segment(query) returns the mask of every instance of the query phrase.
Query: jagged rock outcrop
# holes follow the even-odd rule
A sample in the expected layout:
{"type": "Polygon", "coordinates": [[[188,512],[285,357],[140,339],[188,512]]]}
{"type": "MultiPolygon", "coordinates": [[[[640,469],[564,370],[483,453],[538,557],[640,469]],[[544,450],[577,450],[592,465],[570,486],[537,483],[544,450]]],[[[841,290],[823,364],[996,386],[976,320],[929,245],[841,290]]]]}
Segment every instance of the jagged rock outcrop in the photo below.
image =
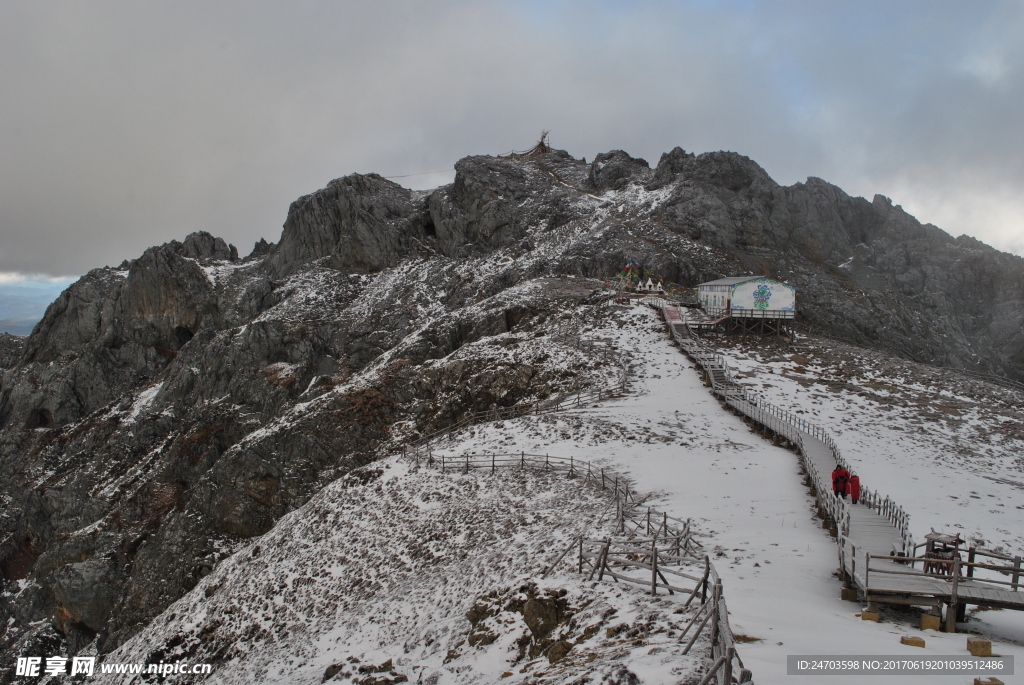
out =
{"type": "Polygon", "coordinates": [[[885,198],[852,198],[820,179],[782,188],[749,158],[723,152],[695,155],[677,148],[662,157],[655,169],[619,150],[597,156],[590,165],[560,151],[523,158],[470,157],[457,162],[455,183],[428,193],[410,191],[373,174],[348,176],[292,203],[279,243],[260,242],[244,260],[222,240],[202,232],[152,249],[125,265],[93,270],[61,294],[27,340],[0,335],[0,561],[5,593],[0,599],[0,652],[22,654],[30,644],[60,644],[72,652],[94,641],[102,651],[116,647],[250,538],[308,500],[324,484],[398,446],[403,439],[449,425],[468,412],[513,404],[591,382],[601,363],[568,348],[561,357],[531,356],[516,346],[523,336],[548,335],[576,315],[594,316],[606,280],[631,259],[667,279],[688,286],[719,276],[758,271],[797,285],[801,326],[922,361],[1024,378],[1024,260],[918,222],[885,198]]]}
{"type": "Polygon", "coordinates": [[[653,175],[646,160],[631,157],[628,153],[620,150],[615,150],[610,152],[598,154],[590,166],[588,181],[589,187],[597,191],[620,190],[632,182],[645,182],[653,175]]]}
{"type": "Polygon", "coordinates": [[[19,360],[23,351],[25,338],[5,333],[0,333],[0,370],[13,367],[19,360]]]}
{"type": "Polygon", "coordinates": [[[552,231],[582,216],[585,210],[580,205],[580,186],[585,182],[588,171],[586,166],[563,151],[556,151],[525,164],[515,160],[490,157],[467,157],[456,163],[456,178],[452,185],[440,188],[428,197],[429,212],[441,251],[446,255],[455,257],[484,252],[511,245],[526,239],[523,249],[530,249],[530,241],[527,237],[531,230],[552,231]]]}
{"type": "Polygon", "coordinates": [[[426,237],[429,227],[428,217],[421,211],[422,201],[417,202],[416,194],[375,174],[363,176],[357,174],[333,181],[327,187],[293,202],[289,210],[281,240],[269,258],[269,265],[275,276],[285,276],[306,264],[324,258],[328,267],[347,273],[362,273],[375,272],[395,265],[426,237]]]}

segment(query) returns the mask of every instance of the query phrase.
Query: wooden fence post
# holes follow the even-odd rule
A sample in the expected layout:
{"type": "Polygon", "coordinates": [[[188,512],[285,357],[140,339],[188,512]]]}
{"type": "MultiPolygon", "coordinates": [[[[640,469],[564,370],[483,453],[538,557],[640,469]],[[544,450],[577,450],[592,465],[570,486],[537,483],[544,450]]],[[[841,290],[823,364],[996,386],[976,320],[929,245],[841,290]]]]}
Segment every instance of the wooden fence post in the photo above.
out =
{"type": "Polygon", "coordinates": [[[725,662],[723,665],[723,673],[720,682],[731,685],[732,681],[732,662],[735,657],[735,647],[729,647],[725,654],[725,662]]]}
{"type": "Polygon", "coordinates": [[[1021,573],[1021,556],[1014,556],[1014,571],[1012,577],[1011,584],[1012,582],[1011,588],[1013,591],[1017,591],[1019,586],[1019,582],[1021,573]]]}
{"type": "Polygon", "coordinates": [[[960,559],[958,554],[954,554],[952,568],[952,582],[950,602],[947,608],[946,623],[946,633],[956,633],[956,622],[958,607],[958,599],[957,595],[960,566],[960,559]]]}
{"type": "Polygon", "coordinates": [[[721,594],[721,580],[717,579],[713,587],[712,594],[712,607],[711,630],[710,639],[713,650],[719,636],[719,602],[721,594]]]}
{"type": "Polygon", "coordinates": [[[657,558],[658,552],[656,542],[656,538],[652,538],[652,550],[651,559],[652,565],[651,588],[651,595],[657,595],[657,581],[658,567],[657,558]]]}
{"type": "Polygon", "coordinates": [[[701,603],[702,605],[706,603],[707,599],[708,582],[710,575],[710,564],[709,557],[705,554],[705,572],[703,577],[701,595],[701,603]]]}
{"type": "Polygon", "coordinates": [[[607,538],[604,546],[599,556],[599,564],[600,566],[598,576],[598,581],[601,581],[607,564],[607,560],[610,544],[610,538],[607,538]]]}

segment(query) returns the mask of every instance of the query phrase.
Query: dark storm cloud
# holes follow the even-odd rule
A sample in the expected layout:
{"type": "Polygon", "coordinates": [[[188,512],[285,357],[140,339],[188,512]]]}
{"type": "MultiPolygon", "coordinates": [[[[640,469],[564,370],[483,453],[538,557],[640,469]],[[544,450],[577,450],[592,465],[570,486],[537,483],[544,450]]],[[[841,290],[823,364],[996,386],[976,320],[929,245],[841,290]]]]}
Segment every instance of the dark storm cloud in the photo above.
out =
{"type": "MultiPolygon", "coordinates": [[[[136,256],[146,247],[204,228],[237,244],[244,253],[259,236],[276,241],[290,201],[338,176],[356,171],[400,175],[449,168],[460,156],[528,147],[542,128],[551,129],[554,143],[580,157],[619,147],[655,162],[660,153],[678,144],[689,150],[731,149],[753,157],[783,184],[819,175],[858,195],[883,192],[918,215],[956,234],[967,232],[999,247],[1024,253],[1020,116],[1024,95],[1023,13],[1019,4],[865,3],[772,2],[694,3],[240,3],[23,3],[0,4],[0,272],[71,274],[136,256]]],[[[450,172],[401,179],[407,186],[428,187],[451,180],[450,172]]]]}

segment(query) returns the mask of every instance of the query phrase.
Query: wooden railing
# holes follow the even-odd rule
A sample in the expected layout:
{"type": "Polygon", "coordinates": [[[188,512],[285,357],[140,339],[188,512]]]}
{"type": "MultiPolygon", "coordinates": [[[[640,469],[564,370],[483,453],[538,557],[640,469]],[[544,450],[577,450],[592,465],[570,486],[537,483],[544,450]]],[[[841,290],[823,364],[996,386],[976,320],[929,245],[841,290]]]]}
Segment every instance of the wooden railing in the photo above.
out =
{"type": "MultiPolygon", "coordinates": [[[[952,554],[950,559],[927,555],[918,557],[874,555],[865,552],[863,567],[863,585],[870,600],[871,592],[882,593],[887,591],[884,581],[872,583],[872,578],[895,575],[916,578],[928,578],[946,585],[945,590],[937,591],[933,583],[922,589],[921,593],[929,596],[944,595],[950,608],[946,613],[946,632],[955,632],[956,622],[964,620],[965,603],[971,603],[1018,608],[1024,607],[1024,594],[1020,591],[1021,561],[1019,556],[1012,557],[977,548],[968,548],[968,561],[964,562],[959,553],[952,554]],[[977,593],[967,592],[960,586],[968,582],[972,583],[971,589],[983,588],[1006,589],[1007,595],[997,595],[985,591],[980,598],[977,593]],[[978,555],[1014,562],[1006,565],[976,562],[978,555]],[[910,566],[910,571],[891,566],[871,565],[872,560],[894,562],[903,566],[910,566]],[[922,571],[913,568],[919,561],[922,565],[922,571]],[[979,570],[985,573],[984,578],[975,573],[979,570]],[[1009,581],[994,576],[1010,576],[1009,581]],[[975,580],[982,585],[975,585],[975,580]]],[[[905,584],[897,588],[904,592],[911,592],[905,584]]],[[[850,561],[855,569],[856,556],[852,556],[850,561]]]]}
{"type": "Polygon", "coordinates": [[[1020,557],[1011,557],[976,548],[969,548],[969,560],[965,562],[957,553],[948,559],[934,556],[917,556],[913,557],[901,556],[874,555],[866,554],[864,571],[867,584],[871,574],[886,574],[909,575],[917,577],[929,577],[951,583],[958,581],[977,580],[987,584],[1007,586],[1012,592],[1019,592],[1021,588],[1020,576],[1022,571],[1020,557]],[[870,566],[870,559],[893,561],[911,567],[913,571],[901,571],[870,566]],[[974,561],[980,555],[1014,562],[1013,564],[1001,565],[974,561]],[[988,571],[988,576],[982,577],[975,574],[976,569],[988,571]],[[1010,581],[991,577],[992,573],[1010,577],[1010,581]],[[924,569],[919,571],[913,568],[919,561],[924,569]]]}
{"type": "MultiPolygon", "coordinates": [[[[775,406],[749,388],[734,381],[726,359],[697,336],[684,318],[681,323],[686,335],[678,330],[679,324],[669,326],[673,338],[679,347],[693,359],[703,371],[711,386],[712,392],[726,403],[792,443],[798,446],[804,466],[814,488],[819,509],[835,526],[839,536],[849,535],[850,510],[845,500],[831,495],[831,474],[819,473],[807,454],[804,435],[808,435],[820,441],[832,454],[836,464],[850,470],[848,464],[834,439],[824,428],[793,413],[775,406]]],[[[887,496],[883,497],[876,491],[862,485],[861,502],[873,508],[896,528],[901,538],[902,552],[912,554],[914,543],[909,524],[909,516],[903,508],[887,496]]],[[[644,302],[663,310],[667,303],[660,298],[645,298],[644,302]]]]}
{"type": "Polygon", "coordinates": [[[479,470],[495,472],[499,469],[529,470],[564,473],[568,477],[579,477],[605,490],[610,491],[612,496],[623,504],[623,511],[616,516],[624,530],[625,508],[638,503],[635,491],[631,490],[629,479],[608,468],[596,466],[590,462],[570,457],[530,454],[524,452],[512,453],[491,453],[480,455],[467,454],[454,456],[436,453],[411,444],[406,446],[405,454],[419,465],[424,465],[446,471],[467,473],[479,470]]]}
{"type": "Polygon", "coordinates": [[[576,550],[576,571],[590,580],[610,579],[644,587],[651,593],[685,594],[687,598],[683,606],[687,607],[699,597],[700,607],[676,641],[685,644],[684,654],[688,653],[705,629],[710,625],[711,667],[700,681],[702,685],[731,685],[735,682],[752,684],[752,675],[740,658],[730,626],[721,580],[709,557],[700,555],[700,543],[695,539],[689,519],[683,520],[651,507],[645,507],[625,475],[571,456],[565,457],[524,453],[505,453],[446,455],[411,445],[406,448],[406,456],[422,466],[453,472],[524,470],[564,474],[607,492],[615,501],[614,535],[600,539],[579,535],[541,572],[543,577],[576,550]],[[703,564],[702,572],[697,574],[689,571],[694,564],[703,564]],[[684,581],[695,583],[690,588],[684,581]]]}

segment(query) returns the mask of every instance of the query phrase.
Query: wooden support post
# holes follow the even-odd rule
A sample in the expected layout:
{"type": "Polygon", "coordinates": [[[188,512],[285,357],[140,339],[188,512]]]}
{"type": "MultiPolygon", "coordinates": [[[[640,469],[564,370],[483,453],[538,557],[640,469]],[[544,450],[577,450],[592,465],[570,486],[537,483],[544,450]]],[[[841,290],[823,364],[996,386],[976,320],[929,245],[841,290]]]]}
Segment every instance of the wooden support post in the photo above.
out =
{"type": "Polygon", "coordinates": [[[604,570],[607,566],[608,562],[608,549],[611,545],[611,538],[604,541],[604,547],[601,551],[601,553],[598,558],[598,561],[601,567],[598,571],[597,576],[597,580],[600,581],[604,576],[604,570]]]}
{"type": "Polygon", "coordinates": [[[722,589],[721,580],[717,579],[713,587],[712,594],[712,602],[711,613],[712,611],[710,641],[713,647],[718,639],[719,627],[719,603],[722,589]]]}
{"type": "Polygon", "coordinates": [[[710,618],[712,614],[709,610],[711,606],[707,604],[702,604],[691,621],[682,632],[680,639],[680,643],[693,624],[703,615],[703,619],[697,627],[695,633],[690,639],[683,651],[682,654],[686,655],[694,644],[710,618]]]}
{"type": "Polygon", "coordinates": [[[726,652],[725,657],[725,662],[723,665],[723,672],[719,682],[726,684],[731,685],[732,681],[732,661],[735,657],[735,647],[729,647],[726,652]]]}
{"type": "Polygon", "coordinates": [[[976,555],[976,547],[970,547],[968,551],[968,567],[966,575],[969,578],[973,578],[974,572],[974,566],[970,565],[975,563],[976,555]]]}
{"type": "Polygon", "coordinates": [[[581,575],[583,571],[583,535],[581,534],[579,538],[578,545],[579,552],[578,571],[581,575]]]}
{"type": "Polygon", "coordinates": [[[705,554],[705,572],[703,577],[701,595],[701,601],[702,605],[706,603],[707,599],[708,582],[710,577],[710,564],[709,557],[705,554]]]}
{"type": "Polygon", "coordinates": [[[952,582],[950,602],[947,608],[946,619],[946,633],[956,633],[957,601],[957,596],[960,567],[960,560],[958,555],[954,554],[952,569],[952,582]]]}
{"type": "Polygon", "coordinates": [[[658,556],[658,552],[656,542],[656,538],[652,538],[652,544],[651,561],[652,565],[651,588],[651,592],[652,596],[657,595],[658,556]]]}
{"type": "Polygon", "coordinates": [[[495,473],[496,466],[495,463],[495,455],[496,454],[492,453],[492,474],[495,473]]]}
{"type": "Polygon", "coordinates": [[[1018,591],[1021,572],[1021,556],[1014,556],[1014,570],[1011,582],[1011,589],[1014,591],[1018,591]]]}

